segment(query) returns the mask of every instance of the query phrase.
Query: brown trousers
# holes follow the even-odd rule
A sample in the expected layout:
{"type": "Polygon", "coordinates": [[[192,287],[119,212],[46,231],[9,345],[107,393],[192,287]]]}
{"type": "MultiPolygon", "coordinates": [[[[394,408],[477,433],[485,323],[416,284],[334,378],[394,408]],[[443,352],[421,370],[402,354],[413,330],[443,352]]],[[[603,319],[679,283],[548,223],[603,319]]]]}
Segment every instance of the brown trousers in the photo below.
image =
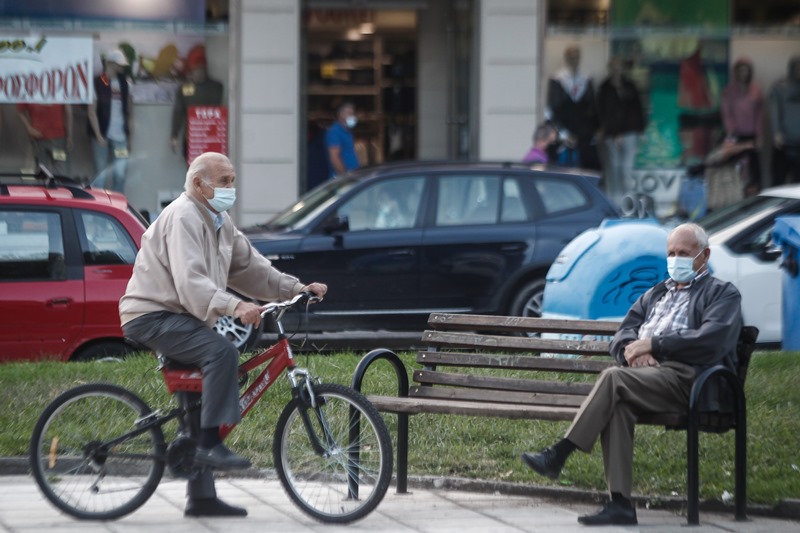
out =
{"type": "Polygon", "coordinates": [[[630,499],[632,488],[633,441],[637,414],[647,412],[685,412],[688,407],[688,398],[695,374],[695,369],[688,365],[676,362],[666,362],[657,367],[615,367],[607,369],[601,374],[592,391],[582,405],[565,437],[583,451],[590,452],[597,438],[601,438],[606,479],[609,491],[621,494],[630,499]]]}

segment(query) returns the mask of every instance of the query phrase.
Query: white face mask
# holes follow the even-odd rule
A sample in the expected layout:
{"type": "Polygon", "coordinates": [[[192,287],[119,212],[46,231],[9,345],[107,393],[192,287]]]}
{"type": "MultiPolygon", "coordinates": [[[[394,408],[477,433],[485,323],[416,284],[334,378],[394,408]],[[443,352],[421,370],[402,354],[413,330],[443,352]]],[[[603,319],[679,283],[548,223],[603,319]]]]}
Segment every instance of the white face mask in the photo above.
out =
{"type": "MultiPolygon", "coordinates": [[[[236,188],[226,188],[214,187],[214,197],[207,200],[211,208],[220,213],[228,210],[233,207],[236,199],[236,188]]],[[[203,183],[210,187],[212,186],[206,182],[203,183]]]]}
{"type": "Polygon", "coordinates": [[[677,283],[687,283],[691,281],[696,277],[697,273],[693,268],[693,263],[696,258],[704,252],[702,251],[693,257],[683,257],[673,256],[667,258],[667,268],[669,276],[677,283]]]}
{"type": "Polygon", "coordinates": [[[345,118],[345,122],[348,128],[352,128],[351,129],[355,127],[357,123],[357,118],[354,116],[349,116],[345,118]]]}

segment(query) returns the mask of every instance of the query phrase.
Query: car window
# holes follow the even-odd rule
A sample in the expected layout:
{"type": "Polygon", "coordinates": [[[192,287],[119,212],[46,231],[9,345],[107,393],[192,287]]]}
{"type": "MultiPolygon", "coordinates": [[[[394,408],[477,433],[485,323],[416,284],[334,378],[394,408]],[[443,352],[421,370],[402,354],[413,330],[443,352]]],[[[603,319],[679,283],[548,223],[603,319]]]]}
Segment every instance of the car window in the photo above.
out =
{"type": "Polygon", "coordinates": [[[546,213],[551,215],[583,207],[587,205],[589,201],[585,194],[578,185],[570,181],[545,178],[540,178],[535,181],[537,190],[546,213]]]}
{"type": "Polygon", "coordinates": [[[698,224],[704,228],[709,235],[719,232],[744,220],[752,216],[760,213],[765,214],[769,212],[775,212],[796,202],[796,200],[773,196],[753,196],[731,205],[714,211],[697,221],[698,224]]]}
{"type": "Polygon", "coordinates": [[[50,212],[0,210],[0,281],[35,280],[66,280],[66,272],[64,258],[64,247],[61,218],[58,213],[50,212]]]}
{"type": "Polygon", "coordinates": [[[346,216],[348,220],[350,231],[398,229],[411,228],[415,226],[419,211],[424,183],[424,177],[408,177],[388,179],[375,182],[368,185],[349,199],[338,208],[336,214],[340,216],[346,216]]]}
{"type": "Polygon", "coordinates": [[[441,176],[438,181],[438,196],[435,222],[437,226],[446,226],[480,224],[488,224],[497,222],[501,180],[499,176],[472,175],[466,176],[441,176]]]}
{"type": "Polygon", "coordinates": [[[501,222],[518,222],[527,220],[528,216],[522,196],[520,184],[516,178],[506,178],[503,182],[503,194],[501,210],[501,222]]]}
{"type": "Polygon", "coordinates": [[[301,198],[297,202],[265,224],[266,228],[275,230],[282,229],[291,229],[304,226],[352,188],[357,182],[353,180],[346,181],[334,180],[326,183],[312,190],[301,198]]]}
{"type": "Polygon", "coordinates": [[[137,248],[127,232],[117,220],[104,214],[86,211],[80,211],[79,216],[79,230],[81,230],[81,244],[85,265],[134,264],[137,248]]]}

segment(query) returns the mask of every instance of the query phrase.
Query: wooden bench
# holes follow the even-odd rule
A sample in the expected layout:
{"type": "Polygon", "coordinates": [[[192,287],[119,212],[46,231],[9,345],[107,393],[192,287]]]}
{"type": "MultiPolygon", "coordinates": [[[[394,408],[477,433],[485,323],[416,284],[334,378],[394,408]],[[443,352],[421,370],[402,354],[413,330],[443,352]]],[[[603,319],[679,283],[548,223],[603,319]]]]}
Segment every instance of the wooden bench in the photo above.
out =
{"type": "MultiPolygon", "coordinates": [[[[562,421],[571,421],[594,384],[560,380],[565,373],[598,374],[615,363],[609,355],[609,341],[618,328],[619,322],[431,313],[422,340],[429,347],[417,353],[416,362],[423,367],[413,372],[414,386],[410,387],[405,366],[396,354],[386,349],[375,349],[363,357],[355,371],[352,386],[360,391],[366,370],[376,361],[385,360],[392,364],[398,379],[398,396],[367,396],[380,411],[398,414],[397,489],[399,493],[407,492],[408,414],[432,413],[562,421]],[[545,372],[551,379],[498,376],[497,369],[519,371],[545,372]],[[564,354],[571,357],[536,357],[542,354],[564,354]]],[[[663,426],[687,431],[687,491],[689,524],[699,524],[698,431],[721,433],[735,429],[735,515],[737,520],[746,520],[746,413],[743,385],[758,331],[753,327],[744,327],[738,345],[739,367],[736,374],[721,366],[713,367],[697,377],[691,392],[689,410],[685,413],[650,413],[639,416],[637,423],[663,426]],[[699,412],[700,399],[712,375],[730,384],[733,398],[730,414],[699,412]]]]}

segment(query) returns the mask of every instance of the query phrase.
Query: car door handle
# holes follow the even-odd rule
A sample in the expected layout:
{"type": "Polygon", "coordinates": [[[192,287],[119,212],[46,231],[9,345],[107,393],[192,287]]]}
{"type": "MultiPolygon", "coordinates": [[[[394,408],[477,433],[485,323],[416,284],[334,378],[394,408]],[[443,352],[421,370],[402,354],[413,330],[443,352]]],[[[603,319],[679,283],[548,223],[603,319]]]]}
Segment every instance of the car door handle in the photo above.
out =
{"type": "Polygon", "coordinates": [[[398,249],[396,250],[392,250],[388,252],[389,257],[390,256],[397,257],[401,257],[410,256],[414,254],[414,251],[411,249],[398,249]]]}
{"type": "Polygon", "coordinates": [[[94,268],[93,273],[98,274],[108,274],[113,273],[113,270],[111,269],[95,269],[94,268]]]}
{"type": "Polygon", "coordinates": [[[49,306],[67,305],[71,303],[72,299],[68,297],[58,297],[56,298],[52,298],[46,301],[46,305],[49,306]]]}
{"type": "Polygon", "coordinates": [[[501,251],[506,253],[511,252],[520,252],[525,250],[526,244],[518,243],[516,244],[507,244],[501,246],[501,251]]]}

